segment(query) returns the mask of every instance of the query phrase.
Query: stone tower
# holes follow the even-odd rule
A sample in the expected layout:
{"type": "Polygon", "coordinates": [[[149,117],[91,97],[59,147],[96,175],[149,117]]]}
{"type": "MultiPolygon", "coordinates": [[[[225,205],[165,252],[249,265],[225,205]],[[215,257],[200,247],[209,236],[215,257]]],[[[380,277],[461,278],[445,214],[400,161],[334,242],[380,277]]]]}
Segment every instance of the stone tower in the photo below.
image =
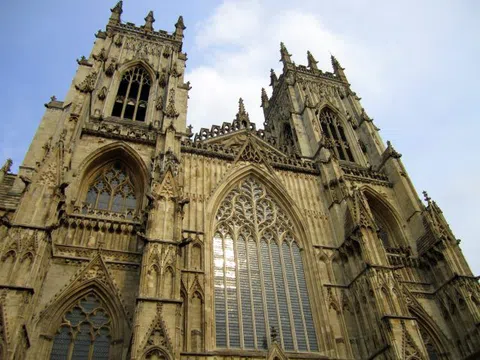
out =
{"type": "Polygon", "coordinates": [[[480,355],[480,292],[477,278],[472,274],[438,205],[425,194],[425,204],[420,200],[401,161],[401,156],[388,141],[385,146],[372,119],[364,111],[339,62],[332,56],[333,73],[320,70],[311,52],[307,52],[308,66],[294,64],[283,42],[280,47],[283,74],[270,73],[271,97],[262,88],[261,101],[265,117],[265,129],[257,129],[240,98],[236,119],[193,134],[187,123],[187,101],[190,84],[184,80],[186,54],[181,50],[185,26],[180,16],[171,33],[154,29],[154,12],[149,12],[142,27],[123,21],[121,0],[113,9],[105,31],[99,31],[90,56],[78,59],[78,69],[64,101],[52,98],[17,175],[10,172],[11,160],[0,169],[0,359],[101,359],[228,360],[347,359],[477,359],[480,355]]]}

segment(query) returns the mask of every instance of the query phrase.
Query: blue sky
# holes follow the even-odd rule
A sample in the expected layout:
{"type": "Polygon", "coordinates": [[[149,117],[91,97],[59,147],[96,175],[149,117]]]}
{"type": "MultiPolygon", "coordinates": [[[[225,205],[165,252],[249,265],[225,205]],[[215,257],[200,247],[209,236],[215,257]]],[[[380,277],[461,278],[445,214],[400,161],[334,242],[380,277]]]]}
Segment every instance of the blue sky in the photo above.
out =
{"type": "MultiPolygon", "coordinates": [[[[480,92],[478,88],[480,48],[480,2],[472,0],[403,1],[399,2],[356,0],[339,2],[318,0],[295,2],[283,0],[245,1],[161,1],[125,0],[122,20],[142,24],[149,10],[153,10],[156,20],[154,28],[173,31],[178,15],[183,15],[187,26],[184,49],[188,54],[186,79],[191,81],[188,121],[197,129],[232,120],[236,112],[238,97],[242,96],[253,120],[261,125],[260,89],[269,85],[269,70],[273,67],[280,74],[279,42],[284,41],[295,62],[306,65],[306,51],[311,50],[323,70],[330,70],[329,52],[337,56],[368,114],[374,118],[384,140],[391,140],[397,150],[403,154],[402,159],[419,193],[425,189],[442,208],[457,237],[462,240],[462,248],[475,274],[480,274],[480,259],[475,255],[480,252],[477,225],[480,221],[480,162],[477,156],[480,126],[480,92]]],[[[14,160],[15,168],[20,164],[44,111],[44,105],[52,94],[63,100],[76,70],[76,59],[83,55],[88,56],[95,38],[94,33],[105,26],[115,1],[18,0],[2,2],[0,14],[1,79],[0,97],[4,115],[0,124],[0,163],[9,156],[14,160]]]]}

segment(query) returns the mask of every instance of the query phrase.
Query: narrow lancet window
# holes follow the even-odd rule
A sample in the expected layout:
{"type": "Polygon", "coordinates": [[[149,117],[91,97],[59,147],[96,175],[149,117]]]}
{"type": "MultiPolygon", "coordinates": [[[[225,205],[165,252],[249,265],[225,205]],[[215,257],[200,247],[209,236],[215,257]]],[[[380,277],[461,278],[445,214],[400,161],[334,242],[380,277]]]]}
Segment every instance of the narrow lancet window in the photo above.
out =
{"type": "Polygon", "coordinates": [[[233,190],[221,204],[216,217],[216,230],[213,242],[215,301],[216,348],[243,349],[267,349],[271,342],[272,334],[276,333],[278,343],[287,351],[318,352],[318,347],[300,250],[292,233],[293,226],[284,212],[268,194],[263,186],[250,177],[233,190]]]}
{"type": "Polygon", "coordinates": [[[345,132],[340,120],[336,114],[332,110],[328,108],[324,108],[320,113],[319,119],[322,128],[323,136],[325,136],[330,146],[333,150],[338,159],[343,160],[354,162],[353,154],[352,154],[350,146],[346,137],[345,132]]]}
{"type": "Polygon", "coordinates": [[[151,79],[148,73],[143,67],[138,66],[130,69],[123,74],[116,97],[112,115],[120,118],[138,121],[144,121],[146,114],[151,83],[151,79]]]}

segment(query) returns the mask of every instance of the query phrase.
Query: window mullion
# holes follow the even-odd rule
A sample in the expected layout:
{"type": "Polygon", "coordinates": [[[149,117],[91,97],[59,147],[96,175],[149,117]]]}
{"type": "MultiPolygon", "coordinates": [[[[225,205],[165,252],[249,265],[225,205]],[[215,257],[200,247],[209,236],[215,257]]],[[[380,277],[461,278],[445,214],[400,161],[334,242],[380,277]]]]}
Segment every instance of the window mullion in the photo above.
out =
{"type": "Polygon", "coordinates": [[[236,283],[237,287],[236,292],[237,290],[237,296],[238,320],[240,336],[240,347],[244,349],[244,343],[243,322],[242,301],[241,297],[240,284],[240,272],[239,268],[238,249],[238,235],[233,240],[233,244],[235,265],[236,283]]]}
{"type": "Polygon", "coordinates": [[[70,360],[72,359],[74,347],[76,336],[78,335],[78,331],[75,335],[74,333],[71,328],[72,333],[70,345],[68,350],[67,359],[70,360]]]}
{"type": "MultiPolygon", "coordinates": [[[[305,316],[301,296],[300,286],[298,280],[298,275],[296,265],[295,258],[293,255],[293,246],[289,246],[290,250],[290,254],[292,261],[293,269],[297,291],[298,296],[299,300],[299,305],[301,313],[303,326],[304,328],[304,335],[306,338],[306,342],[308,351],[310,351],[310,340],[309,338],[307,329],[305,316]]],[[[316,338],[312,340],[316,341],[316,338]]]]}
{"type": "Polygon", "coordinates": [[[326,126],[328,132],[328,136],[329,138],[333,143],[333,148],[335,153],[338,158],[340,158],[340,155],[338,149],[336,145],[336,141],[331,130],[330,124],[334,125],[333,124],[331,117],[327,116],[326,126]]]}
{"type": "Polygon", "coordinates": [[[121,117],[123,120],[124,116],[125,110],[128,103],[129,96],[132,82],[133,82],[133,77],[132,77],[129,82],[124,100],[124,103],[122,108],[121,117]]]}
{"type": "Polygon", "coordinates": [[[265,333],[268,347],[270,344],[270,333],[269,318],[267,304],[264,276],[263,267],[263,262],[261,261],[262,257],[261,250],[261,240],[259,236],[259,230],[257,222],[256,206],[253,206],[254,217],[255,221],[254,220],[255,232],[255,239],[257,255],[257,261],[259,269],[259,273],[261,288],[262,300],[265,325],[265,333]]]}
{"type": "Polygon", "coordinates": [[[273,242],[276,244],[274,240],[270,240],[268,243],[268,250],[270,261],[270,263],[272,282],[276,309],[278,325],[278,329],[282,347],[285,348],[284,344],[283,333],[282,324],[279,307],[278,296],[276,282],[275,272],[273,262],[273,258],[271,250],[271,243],[273,242]]]}
{"type": "Polygon", "coordinates": [[[139,84],[139,89],[138,91],[136,100],[134,110],[133,118],[132,120],[136,121],[136,116],[139,104],[141,92],[142,91],[143,79],[143,75],[142,73],[139,84]]]}
{"type": "Polygon", "coordinates": [[[283,250],[283,246],[279,246],[279,254],[283,276],[285,292],[287,303],[287,308],[289,312],[289,315],[291,327],[291,332],[293,337],[294,349],[298,350],[295,325],[293,311],[291,302],[290,291],[288,284],[288,277],[287,279],[288,274],[286,272],[286,266],[284,260],[283,250]]]}
{"type": "Polygon", "coordinates": [[[253,330],[254,344],[254,348],[258,348],[257,339],[257,335],[255,311],[252,286],[251,287],[252,282],[249,253],[249,241],[248,237],[245,241],[246,264],[247,270],[248,279],[250,286],[247,288],[249,288],[250,296],[250,305],[252,310],[251,313],[253,330]]]}
{"type": "Polygon", "coordinates": [[[223,279],[224,287],[225,309],[225,324],[226,338],[227,342],[226,344],[227,348],[230,348],[230,336],[229,327],[228,306],[228,295],[227,291],[226,270],[226,259],[225,242],[225,238],[223,234],[222,235],[222,240],[223,262],[223,279]]]}

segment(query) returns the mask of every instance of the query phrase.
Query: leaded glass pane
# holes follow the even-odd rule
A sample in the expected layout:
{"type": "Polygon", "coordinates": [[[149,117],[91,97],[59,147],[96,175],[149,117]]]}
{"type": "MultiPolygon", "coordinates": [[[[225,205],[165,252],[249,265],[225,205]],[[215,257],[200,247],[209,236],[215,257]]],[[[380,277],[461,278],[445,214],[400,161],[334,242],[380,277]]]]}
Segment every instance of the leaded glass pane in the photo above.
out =
{"type": "Polygon", "coordinates": [[[55,337],[51,353],[50,360],[62,360],[66,359],[71,341],[70,328],[65,326],[61,328],[59,332],[55,337]]]}
{"type": "Polygon", "coordinates": [[[108,315],[102,307],[100,301],[95,294],[92,293],[81,299],[76,303],[72,309],[66,312],[63,319],[64,323],[55,337],[50,357],[51,360],[85,360],[108,359],[110,343],[110,328],[109,330],[110,319],[108,315]]]}
{"type": "Polygon", "coordinates": [[[274,327],[282,346],[289,351],[318,351],[314,326],[299,248],[290,235],[293,226],[289,219],[261,185],[250,177],[229,193],[216,214],[216,234],[213,240],[213,251],[215,294],[216,345],[220,348],[266,349],[271,327],[274,327]],[[281,249],[275,240],[285,238],[281,249]],[[292,245],[295,250],[292,254],[292,245]]]}
{"type": "Polygon", "coordinates": [[[269,247],[266,241],[261,241],[261,260],[265,290],[266,297],[267,311],[270,330],[273,326],[277,330],[277,334],[279,329],[277,307],[275,294],[274,287],[274,279],[273,281],[269,247]]]}
{"type": "Polygon", "coordinates": [[[252,238],[248,240],[248,255],[250,266],[251,283],[253,302],[253,310],[255,315],[256,337],[257,347],[265,349],[267,348],[267,343],[264,310],[263,303],[261,278],[260,274],[257,250],[257,245],[252,238]]]}
{"type": "Polygon", "coordinates": [[[110,341],[109,337],[109,333],[108,329],[104,328],[99,331],[99,332],[96,337],[94,344],[94,348],[93,353],[92,360],[108,360],[109,354],[110,341]]]}
{"type": "Polygon", "coordinates": [[[108,165],[102,172],[91,184],[87,192],[85,202],[93,208],[123,213],[127,210],[135,210],[137,206],[137,203],[132,184],[126,170],[119,162],[108,165]]]}
{"type": "Polygon", "coordinates": [[[285,350],[294,350],[293,338],[291,328],[289,309],[285,290],[285,286],[283,273],[282,268],[282,262],[280,257],[279,248],[276,242],[271,242],[270,246],[273,264],[275,284],[276,288],[276,292],[278,300],[278,306],[279,310],[282,334],[283,342],[285,350]]]}
{"type": "Polygon", "coordinates": [[[88,317],[91,322],[95,327],[99,327],[106,324],[108,322],[108,318],[103,310],[99,310],[92,314],[88,317]]]}
{"type": "Polygon", "coordinates": [[[244,344],[244,348],[254,348],[254,335],[250,289],[250,285],[248,275],[248,268],[246,252],[246,244],[245,239],[241,238],[237,241],[238,259],[238,264],[240,287],[241,293],[242,315],[243,324],[244,344]]]}
{"type": "Polygon", "coordinates": [[[304,325],[304,321],[300,303],[300,296],[296,282],[295,275],[294,267],[291,254],[290,247],[285,241],[282,246],[285,267],[291,304],[295,330],[297,338],[297,346],[300,351],[307,351],[307,340],[304,325]]]}
{"type": "Polygon", "coordinates": [[[74,345],[72,357],[72,360],[84,360],[88,359],[88,357],[90,350],[90,346],[92,342],[91,339],[91,335],[90,331],[91,327],[89,324],[85,323],[80,326],[80,332],[76,334],[76,337],[74,341],[74,345]]]}
{"type": "Polygon", "coordinates": [[[214,255],[214,271],[215,293],[215,309],[216,331],[216,343],[217,347],[227,347],[226,319],[225,296],[224,271],[224,263],[223,240],[218,234],[214,239],[213,243],[214,255]]]}
{"type": "Polygon", "coordinates": [[[76,326],[82,321],[85,319],[85,315],[82,310],[78,307],[76,307],[66,314],[65,318],[69,321],[72,326],[76,326]]]}
{"type": "Polygon", "coordinates": [[[229,339],[229,347],[240,347],[240,338],[239,319],[238,312],[239,314],[236,277],[236,263],[235,259],[233,239],[228,236],[225,240],[225,280],[227,296],[229,339]]]}
{"type": "Polygon", "coordinates": [[[307,331],[310,350],[313,351],[318,351],[318,347],[316,339],[315,329],[314,325],[313,318],[310,306],[309,299],[303,266],[301,257],[300,250],[295,243],[292,247],[293,257],[295,264],[299,289],[307,331]]]}

